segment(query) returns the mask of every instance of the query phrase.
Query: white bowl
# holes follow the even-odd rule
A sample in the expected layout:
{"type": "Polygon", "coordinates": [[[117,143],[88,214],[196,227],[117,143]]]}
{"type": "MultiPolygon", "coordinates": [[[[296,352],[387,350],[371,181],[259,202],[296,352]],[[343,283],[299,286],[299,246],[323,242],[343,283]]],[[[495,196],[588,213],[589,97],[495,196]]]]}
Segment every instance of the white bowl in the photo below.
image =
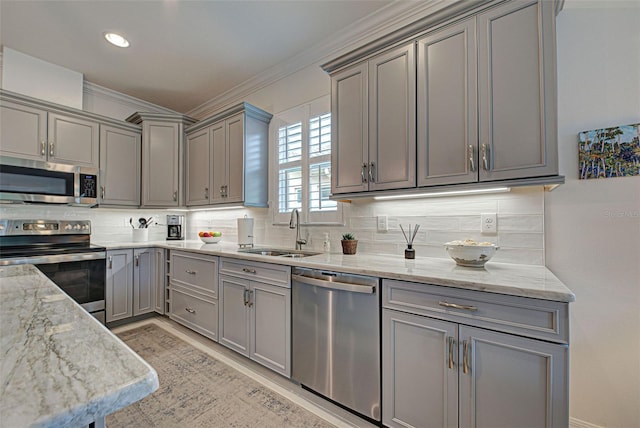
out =
{"type": "Polygon", "coordinates": [[[207,244],[211,244],[220,242],[222,238],[221,236],[217,237],[199,237],[201,241],[207,244]]]}
{"type": "Polygon", "coordinates": [[[474,241],[468,240],[466,241],[454,241],[446,243],[444,245],[450,257],[455,261],[457,265],[468,267],[475,267],[479,268],[484,267],[484,264],[491,259],[499,247],[494,244],[486,242],[480,243],[474,241]]]}

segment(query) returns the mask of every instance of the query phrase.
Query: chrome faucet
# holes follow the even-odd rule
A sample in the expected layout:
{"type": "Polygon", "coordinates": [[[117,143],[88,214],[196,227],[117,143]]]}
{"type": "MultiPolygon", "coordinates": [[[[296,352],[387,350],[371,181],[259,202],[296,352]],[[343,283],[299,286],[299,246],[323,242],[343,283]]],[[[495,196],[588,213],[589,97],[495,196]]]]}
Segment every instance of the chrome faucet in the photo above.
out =
{"type": "Polygon", "coordinates": [[[301,250],[303,245],[307,245],[307,240],[301,238],[300,233],[300,215],[298,209],[292,209],[291,216],[289,226],[290,229],[296,229],[296,241],[295,250],[301,250]]]}

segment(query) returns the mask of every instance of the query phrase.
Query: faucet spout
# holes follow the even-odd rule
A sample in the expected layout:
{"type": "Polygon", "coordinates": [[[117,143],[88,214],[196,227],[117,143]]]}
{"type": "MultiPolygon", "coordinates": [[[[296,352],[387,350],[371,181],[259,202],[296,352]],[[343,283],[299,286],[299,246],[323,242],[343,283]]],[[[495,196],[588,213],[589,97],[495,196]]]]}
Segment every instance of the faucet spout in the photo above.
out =
{"type": "Polygon", "coordinates": [[[298,209],[294,208],[291,213],[290,221],[289,226],[290,229],[296,229],[296,241],[295,250],[301,250],[303,245],[307,245],[307,240],[301,238],[300,231],[300,215],[298,209]]]}

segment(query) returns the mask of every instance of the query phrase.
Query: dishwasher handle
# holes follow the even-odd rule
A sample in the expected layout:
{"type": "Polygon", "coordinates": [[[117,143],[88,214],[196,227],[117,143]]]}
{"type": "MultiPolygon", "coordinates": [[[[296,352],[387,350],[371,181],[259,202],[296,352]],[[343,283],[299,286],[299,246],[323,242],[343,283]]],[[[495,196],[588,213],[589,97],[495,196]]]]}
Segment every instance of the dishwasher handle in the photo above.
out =
{"type": "Polygon", "coordinates": [[[373,294],[375,291],[375,286],[354,284],[334,281],[328,281],[295,274],[292,276],[292,280],[303,284],[322,287],[324,288],[366,294],[373,294]]]}

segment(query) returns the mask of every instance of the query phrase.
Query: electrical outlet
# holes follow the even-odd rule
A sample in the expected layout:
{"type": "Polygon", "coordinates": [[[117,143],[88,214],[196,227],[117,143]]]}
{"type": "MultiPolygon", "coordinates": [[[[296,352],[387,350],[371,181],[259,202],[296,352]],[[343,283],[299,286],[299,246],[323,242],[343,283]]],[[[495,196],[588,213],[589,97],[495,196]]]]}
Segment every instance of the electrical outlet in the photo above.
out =
{"type": "Polygon", "coordinates": [[[388,231],[388,216],[386,215],[378,215],[377,218],[377,231],[388,231]]]}
{"type": "Polygon", "coordinates": [[[482,213],[481,216],[481,233],[485,235],[495,235],[497,232],[497,213],[482,213]]]}

